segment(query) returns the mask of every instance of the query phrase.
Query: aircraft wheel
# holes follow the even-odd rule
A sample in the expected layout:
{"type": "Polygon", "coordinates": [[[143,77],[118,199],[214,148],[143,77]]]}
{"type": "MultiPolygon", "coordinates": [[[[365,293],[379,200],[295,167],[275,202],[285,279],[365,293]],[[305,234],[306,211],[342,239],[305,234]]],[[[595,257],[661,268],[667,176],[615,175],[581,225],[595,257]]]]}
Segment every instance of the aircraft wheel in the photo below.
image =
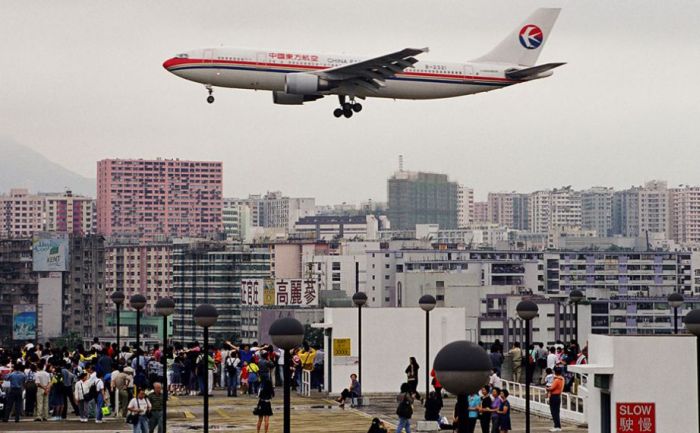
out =
{"type": "Polygon", "coordinates": [[[362,109],[363,108],[361,104],[360,103],[356,103],[352,105],[352,110],[357,113],[359,113],[362,109]]]}
{"type": "Polygon", "coordinates": [[[213,103],[215,99],[214,98],[214,97],[210,95],[210,96],[207,97],[207,101],[209,104],[213,103]]]}
{"type": "Polygon", "coordinates": [[[336,108],[333,112],[334,116],[337,118],[342,117],[344,113],[343,109],[339,108],[336,108]]]}
{"type": "Polygon", "coordinates": [[[346,118],[348,118],[352,117],[353,113],[353,111],[351,110],[345,111],[345,109],[343,113],[346,118]]]}
{"type": "Polygon", "coordinates": [[[342,107],[344,111],[348,111],[352,110],[352,104],[350,103],[344,103],[343,102],[342,107]]]}

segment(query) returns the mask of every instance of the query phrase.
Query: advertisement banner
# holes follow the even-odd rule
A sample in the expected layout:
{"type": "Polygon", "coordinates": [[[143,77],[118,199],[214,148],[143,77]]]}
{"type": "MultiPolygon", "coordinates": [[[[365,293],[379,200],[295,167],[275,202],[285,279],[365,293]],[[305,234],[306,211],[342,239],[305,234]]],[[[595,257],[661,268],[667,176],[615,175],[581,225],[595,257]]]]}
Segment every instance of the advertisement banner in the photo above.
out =
{"type": "Polygon", "coordinates": [[[241,281],[241,305],[258,306],[263,305],[263,279],[245,279],[241,281]]]}
{"type": "Polygon", "coordinates": [[[36,305],[29,305],[25,304],[23,305],[13,305],[13,340],[36,340],[37,313],[36,310],[36,305]]]}
{"type": "Polygon", "coordinates": [[[36,233],[33,239],[32,253],[33,261],[33,271],[38,272],[64,272],[68,270],[69,262],[69,238],[67,233],[36,233]]]}
{"type": "Polygon", "coordinates": [[[314,280],[310,279],[305,280],[299,279],[277,279],[275,282],[275,305],[280,306],[318,306],[318,291],[314,280]]]}

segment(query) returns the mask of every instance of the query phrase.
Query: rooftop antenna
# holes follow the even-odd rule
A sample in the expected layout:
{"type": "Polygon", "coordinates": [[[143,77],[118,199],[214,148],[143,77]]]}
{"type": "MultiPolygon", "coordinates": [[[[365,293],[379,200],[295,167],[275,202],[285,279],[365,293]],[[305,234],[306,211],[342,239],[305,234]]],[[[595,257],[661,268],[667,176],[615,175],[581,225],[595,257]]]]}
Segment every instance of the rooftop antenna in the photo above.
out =
{"type": "Polygon", "coordinates": [[[403,155],[400,154],[399,157],[399,171],[402,172],[404,171],[403,162],[403,155]]]}

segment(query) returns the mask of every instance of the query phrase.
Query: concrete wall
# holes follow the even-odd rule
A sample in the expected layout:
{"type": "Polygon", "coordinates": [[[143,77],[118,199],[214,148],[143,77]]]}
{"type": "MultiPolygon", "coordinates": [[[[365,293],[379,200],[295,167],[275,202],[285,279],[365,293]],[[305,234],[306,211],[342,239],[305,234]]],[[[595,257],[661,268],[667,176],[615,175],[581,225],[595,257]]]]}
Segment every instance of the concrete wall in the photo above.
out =
{"type": "MultiPolygon", "coordinates": [[[[698,427],[698,360],[696,354],[697,338],[690,336],[615,336],[589,335],[590,369],[599,366],[613,366],[613,371],[610,386],[612,420],[611,424],[614,432],[617,424],[616,413],[616,403],[643,402],[655,402],[656,432],[697,431],[698,427]]],[[[588,397],[585,403],[590,433],[600,433],[600,400],[601,390],[595,387],[592,373],[588,379],[588,397]]]]}
{"type": "MultiPolygon", "coordinates": [[[[425,313],[418,308],[362,308],[362,368],[361,385],[364,393],[377,393],[398,392],[401,384],[406,380],[405,370],[411,356],[415,356],[420,366],[418,390],[425,389],[425,313]]],[[[356,308],[325,308],[324,313],[326,326],[332,326],[331,339],[349,338],[351,342],[351,357],[332,357],[332,363],[327,362],[332,350],[327,337],[325,342],[326,352],[326,381],[327,387],[331,376],[329,391],[334,394],[338,394],[350,384],[350,373],[357,373],[358,339],[357,340],[358,312],[356,308]]],[[[439,350],[449,342],[465,339],[465,308],[437,308],[430,313],[430,364],[439,350]]]]}
{"type": "Polygon", "coordinates": [[[47,339],[61,336],[63,332],[62,318],[63,306],[62,275],[58,272],[48,273],[46,277],[42,277],[38,279],[38,311],[40,315],[38,322],[37,337],[42,341],[47,339]]]}

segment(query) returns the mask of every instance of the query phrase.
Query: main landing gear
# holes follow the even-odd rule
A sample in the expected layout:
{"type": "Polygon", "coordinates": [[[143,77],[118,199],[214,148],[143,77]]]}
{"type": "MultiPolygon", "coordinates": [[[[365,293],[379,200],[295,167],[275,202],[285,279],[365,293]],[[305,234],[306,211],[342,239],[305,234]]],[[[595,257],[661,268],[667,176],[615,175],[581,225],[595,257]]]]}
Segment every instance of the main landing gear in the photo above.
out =
{"type": "Polygon", "coordinates": [[[340,108],[336,108],[333,113],[336,118],[340,118],[342,116],[348,118],[352,117],[353,113],[358,113],[362,110],[362,106],[360,103],[356,103],[354,97],[350,97],[350,102],[346,102],[346,95],[339,95],[340,108]]]}
{"type": "Polygon", "coordinates": [[[209,95],[206,100],[207,100],[208,103],[211,104],[215,101],[215,98],[213,96],[213,88],[209,85],[207,85],[205,86],[207,90],[209,95]]]}

